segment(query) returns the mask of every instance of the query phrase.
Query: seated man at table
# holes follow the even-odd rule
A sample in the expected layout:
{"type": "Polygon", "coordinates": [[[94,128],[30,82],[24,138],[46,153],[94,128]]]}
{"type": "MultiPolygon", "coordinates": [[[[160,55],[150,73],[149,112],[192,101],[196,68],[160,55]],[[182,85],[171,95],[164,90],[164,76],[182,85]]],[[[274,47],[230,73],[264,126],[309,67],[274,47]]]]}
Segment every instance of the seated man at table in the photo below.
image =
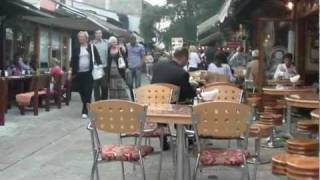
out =
{"type": "Polygon", "coordinates": [[[293,55],[290,53],[288,53],[284,55],[284,63],[278,65],[274,75],[274,79],[277,80],[288,79],[296,75],[297,75],[297,71],[295,66],[292,61],[293,61],[293,55]]]}
{"type": "Polygon", "coordinates": [[[154,65],[153,72],[153,76],[151,82],[152,83],[166,83],[173,84],[180,87],[180,93],[179,102],[184,102],[188,99],[192,99],[196,96],[196,92],[189,82],[189,74],[182,68],[188,63],[188,59],[189,53],[187,48],[179,48],[174,52],[174,56],[172,60],[168,61],[158,62],[158,63],[154,65]]]}

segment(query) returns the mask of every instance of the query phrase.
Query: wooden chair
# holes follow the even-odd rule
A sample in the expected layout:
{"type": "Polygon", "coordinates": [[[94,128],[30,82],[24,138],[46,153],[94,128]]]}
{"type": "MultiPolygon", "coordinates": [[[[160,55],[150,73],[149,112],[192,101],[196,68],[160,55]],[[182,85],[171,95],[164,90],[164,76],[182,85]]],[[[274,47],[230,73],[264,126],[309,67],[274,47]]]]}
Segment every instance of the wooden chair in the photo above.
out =
{"type": "Polygon", "coordinates": [[[204,92],[209,91],[211,91],[217,89],[219,90],[218,96],[215,99],[215,101],[232,102],[236,103],[240,103],[242,102],[243,92],[242,90],[237,87],[236,87],[233,85],[214,85],[207,87],[203,89],[204,92]]]}
{"type": "Polygon", "coordinates": [[[193,107],[194,115],[193,125],[196,133],[197,149],[197,159],[194,171],[193,178],[195,180],[196,178],[199,165],[207,167],[212,166],[222,166],[237,167],[243,165],[245,170],[243,172],[243,176],[246,172],[249,179],[249,170],[247,165],[246,160],[249,155],[247,150],[248,138],[249,133],[248,129],[251,119],[251,110],[250,106],[242,104],[227,102],[209,102],[197,105],[193,107]],[[223,148],[201,147],[200,144],[200,139],[208,137],[218,139],[227,139],[232,140],[232,139],[244,141],[244,146],[236,148],[223,148]]]}
{"type": "Polygon", "coordinates": [[[89,110],[92,114],[91,122],[88,126],[88,130],[90,131],[92,144],[93,154],[94,159],[91,172],[91,180],[95,179],[95,173],[97,179],[99,179],[98,164],[104,162],[120,161],[122,169],[122,179],[125,180],[124,163],[125,162],[139,163],[141,167],[143,179],[146,180],[143,159],[145,156],[150,155],[153,151],[153,147],[146,145],[141,145],[142,139],[142,133],[144,129],[144,124],[146,113],[147,107],[136,103],[127,101],[119,100],[107,100],[95,102],[89,105],[89,110]],[[119,134],[126,133],[131,133],[140,132],[137,144],[122,144],[121,138],[119,138],[119,143],[115,144],[102,145],[99,136],[100,132],[119,134]]]}
{"type": "MultiPolygon", "coordinates": [[[[145,85],[138,88],[134,90],[134,98],[136,103],[147,105],[168,104],[172,103],[173,86],[171,85],[165,84],[167,85],[159,84],[148,84],[150,85],[145,85]]],[[[160,157],[158,179],[160,180],[161,169],[162,167],[163,145],[163,141],[164,137],[170,136],[170,130],[167,126],[163,126],[163,125],[158,127],[156,124],[152,124],[148,123],[145,125],[148,129],[149,130],[143,132],[142,137],[144,137],[150,141],[150,138],[159,138],[160,140],[160,157]]],[[[132,134],[127,134],[124,136],[135,137],[136,137],[141,134],[138,134],[134,133],[134,134],[130,133],[132,134]]]]}
{"type": "Polygon", "coordinates": [[[166,86],[167,87],[171,88],[172,92],[171,101],[172,104],[178,103],[179,102],[180,92],[180,87],[172,84],[166,83],[156,83],[156,85],[166,86]]]}
{"type": "Polygon", "coordinates": [[[229,82],[229,80],[227,76],[215,73],[209,72],[208,72],[205,77],[205,80],[206,84],[221,82],[229,82]]]}
{"type": "Polygon", "coordinates": [[[1,126],[5,124],[5,113],[6,111],[8,98],[7,97],[8,93],[8,89],[7,80],[4,78],[0,78],[0,124],[1,126]]]}
{"type": "Polygon", "coordinates": [[[21,115],[25,114],[26,107],[32,105],[32,109],[34,113],[35,116],[38,115],[39,102],[40,98],[44,98],[45,100],[45,107],[46,111],[49,111],[49,103],[50,79],[50,75],[40,75],[38,76],[34,76],[31,81],[30,88],[29,92],[21,93],[16,95],[16,100],[20,110],[21,115]]]}

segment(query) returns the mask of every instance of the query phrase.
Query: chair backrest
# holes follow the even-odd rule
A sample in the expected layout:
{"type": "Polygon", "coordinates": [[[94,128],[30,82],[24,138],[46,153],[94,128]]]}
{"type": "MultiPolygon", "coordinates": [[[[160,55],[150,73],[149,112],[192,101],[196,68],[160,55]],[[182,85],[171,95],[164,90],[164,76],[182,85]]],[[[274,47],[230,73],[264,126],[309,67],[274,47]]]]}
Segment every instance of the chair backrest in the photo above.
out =
{"type": "Polygon", "coordinates": [[[211,85],[213,86],[206,87],[204,90],[204,92],[209,91],[216,89],[220,90],[219,91],[218,95],[215,99],[215,101],[221,101],[228,102],[241,103],[242,99],[242,97],[243,91],[237,87],[236,87],[233,85],[211,85]]]}
{"type": "Polygon", "coordinates": [[[50,85],[50,75],[48,74],[44,74],[40,75],[36,75],[31,78],[31,81],[29,91],[31,91],[42,90],[46,88],[48,89],[50,85]]]}
{"type": "Polygon", "coordinates": [[[93,124],[96,129],[106,132],[113,133],[132,133],[137,132],[142,130],[146,112],[146,107],[133,102],[122,100],[106,100],[104,101],[100,101],[94,102],[89,105],[89,111],[94,114],[93,124]]]}
{"type": "Polygon", "coordinates": [[[204,103],[194,106],[193,110],[196,117],[195,127],[197,128],[197,132],[199,136],[206,136],[218,138],[226,138],[228,139],[239,138],[246,133],[251,116],[251,107],[247,105],[229,102],[207,102],[209,103],[204,103]]]}
{"type": "Polygon", "coordinates": [[[180,93],[180,87],[173,84],[165,83],[156,83],[156,85],[166,86],[167,87],[171,88],[172,92],[171,101],[171,103],[177,103],[179,101],[180,93]]]}
{"type": "Polygon", "coordinates": [[[227,76],[221,74],[209,72],[206,75],[205,79],[206,83],[207,83],[210,84],[208,83],[221,82],[229,82],[229,80],[227,76]]]}
{"type": "Polygon", "coordinates": [[[172,91],[173,93],[172,88],[166,86],[155,84],[148,84],[150,85],[145,85],[138,88],[134,90],[135,101],[136,103],[149,105],[154,104],[169,104],[171,103],[172,91]]]}

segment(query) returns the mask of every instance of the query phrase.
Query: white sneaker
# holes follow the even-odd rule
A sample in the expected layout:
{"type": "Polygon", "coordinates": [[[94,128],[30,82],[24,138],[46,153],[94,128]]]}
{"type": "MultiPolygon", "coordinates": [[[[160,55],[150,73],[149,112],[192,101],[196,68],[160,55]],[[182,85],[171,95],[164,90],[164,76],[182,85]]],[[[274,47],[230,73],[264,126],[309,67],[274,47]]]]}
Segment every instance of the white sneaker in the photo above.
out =
{"type": "Polygon", "coordinates": [[[82,114],[82,119],[87,119],[88,117],[88,115],[86,114],[82,114]]]}

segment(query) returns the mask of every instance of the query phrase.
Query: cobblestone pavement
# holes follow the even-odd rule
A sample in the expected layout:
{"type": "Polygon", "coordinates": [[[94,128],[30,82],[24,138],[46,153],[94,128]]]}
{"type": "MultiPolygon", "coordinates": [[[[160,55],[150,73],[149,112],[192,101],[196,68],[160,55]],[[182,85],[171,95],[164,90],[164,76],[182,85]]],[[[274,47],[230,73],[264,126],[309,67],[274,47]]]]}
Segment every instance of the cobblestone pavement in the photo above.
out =
{"type": "MultiPolygon", "coordinates": [[[[78,95],[74,94],[70,107],[64,106],[59,110],[54,107],[48,112],[40,111],[39,116],[35,116],[31,113],[28,113],[24,116],[19,115],[18,109],[14,108],[9,110],[5,126],[0,127],[0,180],[88,180],[92,163],[92,158],[89,133],[86,129],[88,121],[80,118],[80,101],[78,95]]],[[[203,173],[199,173],[199,180],[208,179],[208,175],[216,174],[218,179],[227,180],[240,179],[240,171],[230,168],[220,167],[216,167],[211,169],[205,169],[203,173]]],[[[120,163],[112,163],[102,164],[99,166],[101,179],[111,179],[116,180],[121,179],[121,172],[120,163]]],[[[147,158],[145,162],[148,180],[156,179],[159,155],[155,154],[147,158]]],[[[167,151],[164,156],[163,169],[161,179],[166,180],[173,179],[174,175],[174,171],[170,151],[167,151]]],[[[257,180],[286,179],[283,177],[278,177],[271,174],[271,164],[258,166],[257,180]]],[[[126,164],[126,171],[127,179],[137,180],[141,178],[139,168],[134,172],[131,164],[126,164]]],[[[264,156],[270,158],[272,154],[280,151],[283,149],[261,149],[264,156]]],[[[117,142],[117,137],[113,135],[105,135],[101,138],[108,142],[117,142]]],[[[152,145],[158,149],[159,144],[158,140],[153,140],[152,145]]],[[[251,174],[254,167],[250,166],[251,174]]],[[[252,140],[249,147],[253,147],[252,140]]],[[[190,163],[194,165],[194,158],[190,163]]],[[[132,138],[125,141],[132,141],[132,138]]]]}

